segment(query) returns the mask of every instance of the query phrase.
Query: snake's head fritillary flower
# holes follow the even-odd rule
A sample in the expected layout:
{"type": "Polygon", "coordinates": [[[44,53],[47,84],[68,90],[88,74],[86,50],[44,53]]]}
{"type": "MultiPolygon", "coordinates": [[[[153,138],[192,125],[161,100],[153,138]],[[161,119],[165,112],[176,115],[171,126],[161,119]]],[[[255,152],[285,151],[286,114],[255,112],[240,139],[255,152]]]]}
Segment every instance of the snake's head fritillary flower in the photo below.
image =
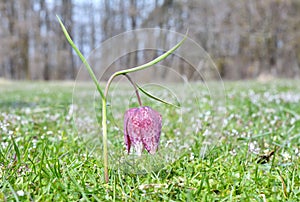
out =
{"type": "Polygon", "coordinates": [[[162,126],[162,116],[158,112],[147,106],[143,106],[145,107],[133,108],[126,111],[124,118],[124,139],[128,154],[132,146],[133,146],[137,154],[137,155],[141,155],[144,148],[151,154],[155,154],[158,148],[160,137],[162,126]]]}

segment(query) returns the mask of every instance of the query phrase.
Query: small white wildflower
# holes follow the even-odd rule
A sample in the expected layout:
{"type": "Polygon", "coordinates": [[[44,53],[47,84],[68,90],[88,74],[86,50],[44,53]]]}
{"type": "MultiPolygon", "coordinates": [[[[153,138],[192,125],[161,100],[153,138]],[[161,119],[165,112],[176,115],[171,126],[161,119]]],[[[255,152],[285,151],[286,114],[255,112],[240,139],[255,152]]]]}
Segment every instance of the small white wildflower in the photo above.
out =
{"type": "Polygon", "coordinates": [[[233,156],[236,156],[237,154],[236,150],[234,149],[228,152],[233,156]]]}
{"type": "Polygon", "coordinates": [[[211,133],[207,130],[205,130],[203,134],[203,136],[207,136],[211,133]]]}
{"type": "Polygon", "coordinates": [[[52,135],[54,133],[51,131],[47,131],[46,134],[48,135],[52,135]]]}
{"type": "Polygon", "coordinates": [[[223,122],[223,127],[226,127],[228,124],[228,119],[224,119],[223,122]]]}
{"type": "Polygon", "coordinates": [[[26,114],[30,114],[31,113],[31,109],[30,108],[26,108],[25,111],[26,114]]]}
{"type": "Polygon", "coordinates": [[[3,149],[8,148],[6,147],[10,144],[7,142],[1,142],[1,147],[2,145],[3,149]]]}
{"type": "Polygon", "coordinates": [[[37,146],[38,139],[37,141],[37,139],[33,139],[32,141],[33,145],[33,148],[36,148],[37,146]]]}
{"type": "Polygon", "coordinates": [[[194,152],[190,153],[190,161],[194,160],[194,153],[192,153],[194,152]]]}
{"type": "Polygon", "coordinates": [[[290,123],[292,125],[294,125],[296,121],[296,119],[295,118],[291,118],[290,123]]]}
{"type": "Polygon", "coordinates": [[[234,135],[238,135],[238,131],[236,129],[232,129],[232,134],[234,135]]]}
{"type": "Polygon", "coordinates": [[[77,107],[75,105],[71,104],[69,108],[68,114],[67,114],[66,118],[68,121],[71,120],[72,117],[75,109],[77,109],[77,107]]]}
{"type": "Polygon", "coordinates": [[[1,128],[3,132],[7,132],[8,129],[7,128],[5,125],[2,125],[1,128]]]}
{"type": "Polygon", "coordinates": [[[168,140],[166,143],[165,147],[167,147],[173,143],[173,140],[168,140]]]}
{"type": "Polygon", "coordinates": [[[287,153],[287,152],[283,152],[285,153],[282,153],[282,157],[283,156],[285,160],[289,160],[291,158],[290,154],[287,153]]]}
{"type": "Polygon", "coordinates": [[[25,194],[23,190],[18,190],[17,193],[18,196],[24,196],[25,194]]]}
{"type": "Polygon", "coordinates": [[[239,173],[235,173],[234,175],[236,178],[240,178],[240,174],[239,173]]]}
{"type": "Polygon", "coordinates": [[[253,154],[258,154],[260,150],[261,149],[257,146],[257,142],[253,141],[255,142],[250,142],[248,148],[249,146],[249,151],[255,153],[253,154]]]}

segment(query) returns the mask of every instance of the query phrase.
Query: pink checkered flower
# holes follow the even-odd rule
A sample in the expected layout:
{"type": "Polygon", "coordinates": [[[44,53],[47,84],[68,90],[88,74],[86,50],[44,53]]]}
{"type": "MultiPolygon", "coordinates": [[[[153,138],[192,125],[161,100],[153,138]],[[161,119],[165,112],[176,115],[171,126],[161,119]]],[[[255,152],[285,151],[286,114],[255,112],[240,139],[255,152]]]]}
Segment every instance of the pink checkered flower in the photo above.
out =
{"type": "Polygon", "coordinates": [[[145,107],[133,108],[127,110],[124,116],[124,139],[128,154],[132,145],[135,149],[137,155],[141,155],[144,148],[151,154],[155,154],[158,148],[160,137],[162,126],[162,117],[158,112],[147,106],[143,106],[145,107]]]}

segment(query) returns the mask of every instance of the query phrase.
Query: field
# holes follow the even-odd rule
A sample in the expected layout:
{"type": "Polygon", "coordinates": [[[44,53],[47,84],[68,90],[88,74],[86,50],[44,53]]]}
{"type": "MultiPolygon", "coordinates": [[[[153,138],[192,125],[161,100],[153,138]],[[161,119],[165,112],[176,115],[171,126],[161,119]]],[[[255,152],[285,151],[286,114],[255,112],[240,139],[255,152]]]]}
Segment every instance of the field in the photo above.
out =
{"type": "MultiPolygon", "coordinates": [[[[109,151],[111,156],[110,167],[110,184],[104,184],[101,151],[101,131],[95,122],[101,120],[97,99],[89,99],[96,92],[88,84],[78,83],[75,91],[71,82],[54,82],[50,83],[38,82],[18,82],[0,81],[0,201],[205,201],[300,201],[300,81],[292,80],[277,80],[264,83],[255,81],[233,82],[225,82],[225,101],[222,127],[213,117],[221,115],[213,112],[208,91],[199,83],[189,84],[200,93],[195,103],[190,91],[178,90],[186,98],[192,98],[182,101],[180,110],[154,101],[149,101],[144,97],[145,103],[163,114],[164,123],[160,149],[162,154],[174,154],[168,162],[163,156],[151,161],[147,153],[143,154],[146,169],[138,167],[127,167],[123,164],[114,163],[114,158],[124,154],[122,119],[126,108],[135,106],[134,93],[130,86],[120,85],[113,88],[109,120],[109,151]],[[179,154],[173,152],[179,148],[183,148],[179,154]],[[73,115],[74,111],[78,113],[75,121],[73,115]],[[173,139],[175,144],[169,144],[173,139]],[[182,140],[188,140],[183,145],[182,140]]],[[[178,98],[170,96],[170,92],[161,93],[157,90],[158,95],[169,98],[171,102],[178,98]]],[[[174,89],[182,88],[173,84],[174,89]]]]}

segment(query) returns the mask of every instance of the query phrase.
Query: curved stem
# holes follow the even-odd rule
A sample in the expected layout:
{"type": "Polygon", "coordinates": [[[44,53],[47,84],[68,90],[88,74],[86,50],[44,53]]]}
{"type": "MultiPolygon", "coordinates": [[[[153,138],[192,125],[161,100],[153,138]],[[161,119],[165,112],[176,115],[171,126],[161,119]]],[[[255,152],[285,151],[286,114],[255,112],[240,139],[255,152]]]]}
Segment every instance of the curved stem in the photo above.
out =
{"type": "MultiPolygon", "coordinates": [[[[107,106],[106,100],[108,93],[108,92],[110,85],[115,77],[119,75],[117,74],[113,74],[109,79],[106,85],[104,95],[102,98],[102,121],[103,139],[103,152],[104,170],[104,174],[105,182],[107,183],[109,182],[108,165],[108,157],[107,138],[107,106]]],[[[136,85],[132,80],[129,75],[125,74],[123,74],[130,82],[133,86],[135,90],[138,101],[140,106],[142,106],[141,98],[140,97],[137,86],[136,85]]]]}
{"type": "Polygon", "coordinates": [[[136,83],[132,81],[131,77],[127,74],[123,74],[130,82],[133,86],[135,90],[138,101],[140,108],[142,105],[142,103],[139,93],[136,83]]]}
{"type": "Polygon", "coordinates": [[[110,85],[111,84],[113,79],[117,76],[119,75],[115,73],[109,78],[109,80],[107,82],[104,93],[104,96],[107,97],[108,92],[110,85]]]}

